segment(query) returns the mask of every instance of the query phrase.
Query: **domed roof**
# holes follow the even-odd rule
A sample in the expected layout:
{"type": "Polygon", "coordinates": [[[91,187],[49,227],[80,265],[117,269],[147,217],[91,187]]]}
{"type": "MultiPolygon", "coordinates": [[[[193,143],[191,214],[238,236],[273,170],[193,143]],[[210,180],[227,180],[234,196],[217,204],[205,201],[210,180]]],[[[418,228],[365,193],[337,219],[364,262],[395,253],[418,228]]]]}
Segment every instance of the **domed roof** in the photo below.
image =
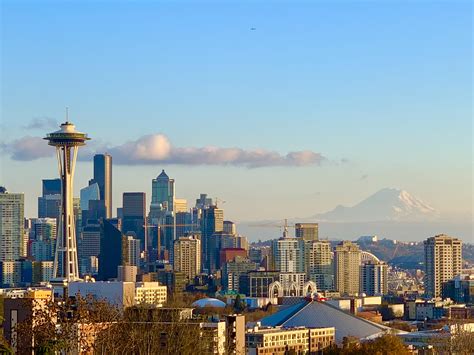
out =
{"type": "Polygon", "coordinates": [[[192,303],[192,306],[201,308],[208,307],[224,308],[226,305],[224,302],[214,298],[203,298],[192,303]]]}

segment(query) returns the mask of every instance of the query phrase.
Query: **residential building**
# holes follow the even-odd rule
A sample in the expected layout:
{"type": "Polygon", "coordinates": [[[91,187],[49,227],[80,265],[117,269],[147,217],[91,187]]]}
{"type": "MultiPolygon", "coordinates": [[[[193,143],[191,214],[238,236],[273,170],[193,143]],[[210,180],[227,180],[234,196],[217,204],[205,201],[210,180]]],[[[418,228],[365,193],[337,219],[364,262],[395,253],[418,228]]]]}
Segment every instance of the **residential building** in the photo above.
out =
{"type": "Polygon", "coordinates": [[[24,237],[24,193],[8,193],[4,187],[0,187],[0,261],[13,261],[19,259],[21,255],[25,254],[23,249],[24,245],[23,241],[24,237]]]}
{"type": "Polygon", "coordinates": [[[22,275],[22,266],[21,261],[0,261],[0,287],[13,287],[17,286],[21,283],[22,275]]]}
{"type": "Polygon", "coordinates": [[[52,298],[52,289],[33,289],[29,288],[28,290],[18,290],[10,296],[3,299],[3,312],[4,316],[3,327],[3,333],[6,339],[11,345],[14,353],[21,354],[31,352],[31,347],[34,343],[33,332],[27,331],[23,332],[22,337],[18,337],[17,330],[18,325],[21,324],[26,327],[32,327],[34,318],[39,313],[44,314],[49,311],[48,304],[52,298]]]}
{"type": "Polygon", "coordinates": [[[273,255],[274,265],[274,269],[283,272],[298,273],[305,272],[305,267],[304,242],[302,239],[286,237],[284,237],[277,240],[274,240],[272,245],[273,249],[272,251],[273,255]]]}
{"type": "Polygon", "coordinates": [[[140,240],[136,239],[132,236],[127,236],[127,261],[128,265],[136,266],[139,267],[141,258],[140,255],[141,255],[140,250],[140,240]]]}
{"type": "Polygon", "coordinates": [[[388,293],[388,265],[383,262],[368,261],[360,266],[360,291],[368,296],[375,296],[384,295],[388,293]]]}
{"type": "Polygon", "coordinates": [[[462,270],[462,241],[459,239],[445,235],[438,235],[434,237],[431,237],[424,241],[425,259],[425,292],[428,297],[440,297],[442,294],[442,284],[452,279],[461,274],[462,270]]]}
{"type": "Polygon", "coordinates": [[[314,281],[316,283],[318,290],[334,290],[334,275],[333,254],[331,245],[328,240],[318,240],[314,241],[305,242],[304,246],[305,248],[305,270],[307,274],[308,280],[314,281]]]}
{"type": "Polygon", "coordinates": [[[359,292],[361,256],[361,252],[358,245],[349,241],[343,241],[336,246],[334,253],[335,275],[335,282],[336,290],[342,295],[357,295],[359,292]]]}
{"type": "Polygon", "coordinates": [[[201,240],[197,236],[191,235],[185,237],[181,237],[174,242],[174,253],[173,264],[174,270],[180,272],[184,273],[189,280],[192,280],[196,275],[200,274],[201,270],[201,240]]]}

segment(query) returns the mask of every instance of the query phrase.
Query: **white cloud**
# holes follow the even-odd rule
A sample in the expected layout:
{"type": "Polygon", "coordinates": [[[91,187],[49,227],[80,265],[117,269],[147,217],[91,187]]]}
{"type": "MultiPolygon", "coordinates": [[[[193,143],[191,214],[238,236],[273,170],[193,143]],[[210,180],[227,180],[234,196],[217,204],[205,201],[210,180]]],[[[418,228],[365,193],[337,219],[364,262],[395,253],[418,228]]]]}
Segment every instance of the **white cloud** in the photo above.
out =
{"type": "MultiPolygon", "coordinates": [[[[213,146],[197,147],[174,147],[166,136],[162,134],[149,134],[141,137],[134,141],[130,141],[118,146],[103,146],[94,151],[106,151],[112,155],[114,164],[129,165],[142,165],[159,163],[164,164],[197,165],[221,165],[238,166],[250,168],[255,168],[273,166],[298,166],[319,165],[327,159],[319,153],[307,150],[303,151],[290,152],[286,154],[281,154],[277,152],[263,149],[254,149],[248,150],[240,148],[225,148],[213,146]]],[[[54,151],[39,137],[24,137],[10,143],[2,145],[2,149],[10,154],[13,160],[33,160],[43,157],[53,155],[54,151]]],[[[85,149],[79,158],[85,160],[90,159],[93,150],[85,149]]]]}

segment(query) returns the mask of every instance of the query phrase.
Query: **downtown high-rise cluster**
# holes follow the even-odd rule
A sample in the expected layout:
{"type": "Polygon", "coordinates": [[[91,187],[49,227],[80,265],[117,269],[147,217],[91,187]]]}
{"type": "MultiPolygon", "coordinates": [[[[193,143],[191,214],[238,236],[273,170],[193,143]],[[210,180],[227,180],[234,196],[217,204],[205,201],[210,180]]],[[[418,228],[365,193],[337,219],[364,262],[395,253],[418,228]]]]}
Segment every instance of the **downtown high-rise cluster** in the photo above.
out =
{"type": "MultiPolygon", "coordinates": [[[[112,209],[113,175],[113,157],[108,153],[94,155],[92,174],[87,186],[80,188],[80,198],[72,194],[77,150],[89,139],[86,134],[77,131],[72,123],[67,122],[45,138],[57,151],[59,179],[42,179],[42,194],[38,199],[38,217],[24,217],[24,195],[0,187],[0,292],[6,298],[4,331],[9,342],[17,349],[17,324],[34,316],[37,309],[47,310],[50,299],[76,300],[85,295],[108,302],[119,308],[137,313],[126,322],[141,323],[139,310],[146,310],[146,320],[164,314],[179,314],[178,320],[168,321],[160,333],[165,339],[152,345],[169,352],[170,342],[179,341],[170,334],[169,324],[200,329],[195,335],[213,353],[243,354],[246,347],[250,353],[286,353],[289,349],[315,352],[344,342],[350,337],[367,340],[384,335],[388,328],[379,324],[382,320],[404,319],[408,321],[460,317],[464,319],[471,317],[474,300],[474,278],[463,274],[462,240],[445,235],[430,237],[424,243],[424,271],[417,270],[415,275],[391,267],[372,253],[361,249],[359,241],[378,241],[374,236],[361,237],[358,241],[331,241],[320,238],[319,223],[284,223],[281,236],[268,242],[250,244],[245,236],[238,233],[238,225],[224,217],[223,207],[202,192],[191,207],[185,199],[177,197],[178,183],[162,169],[155,177],[150,177],[151,195],[148,201],[145,191],[123,191],[120,207],[112,209]],[[231,306],[234,313],[211,319],[196,318],[192,308],[161,308],[170,300],[183,300],[185,295],[199,295],[203,293],[215,297],[199,299],[188,306],[200,308],[223,308],[231,306]],[[245,331],[243,311],[268,310],[271,304],[283,307],[277,314],[265,317],[254,327],[245,331]],[[469,307],[450,307],[452,301],[465,304],[469,307]],[[416,279],[422,273],[424,280],[416,279]]],[[[417,344],[417,336],[406,336],[406,344],[417,344]]],[[[66,314],[77,312],[78,304],[72,303],[66,314]]],[[[26,344],[34,343],[34,337],[26,337],[26,344]]]]}

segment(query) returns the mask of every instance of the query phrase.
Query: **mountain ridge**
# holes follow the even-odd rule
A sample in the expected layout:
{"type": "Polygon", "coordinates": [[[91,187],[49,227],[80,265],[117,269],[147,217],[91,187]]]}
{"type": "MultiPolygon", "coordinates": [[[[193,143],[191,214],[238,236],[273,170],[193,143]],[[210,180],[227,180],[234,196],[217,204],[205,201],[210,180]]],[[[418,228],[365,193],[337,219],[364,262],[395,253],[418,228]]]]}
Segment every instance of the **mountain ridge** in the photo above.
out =
{"type": "Polygon", "coordinates": [[[311,216],[310,219],[315,219],[321,222],[329,221],[334,222],[365,222],[388,221],[416,221],[435,220],[439,218],[440,214],[430,205],[413,195],[404,190],[393,188],[383,188],[356,204],[350,207],[339,205],[327,212],[311,216]]]}

